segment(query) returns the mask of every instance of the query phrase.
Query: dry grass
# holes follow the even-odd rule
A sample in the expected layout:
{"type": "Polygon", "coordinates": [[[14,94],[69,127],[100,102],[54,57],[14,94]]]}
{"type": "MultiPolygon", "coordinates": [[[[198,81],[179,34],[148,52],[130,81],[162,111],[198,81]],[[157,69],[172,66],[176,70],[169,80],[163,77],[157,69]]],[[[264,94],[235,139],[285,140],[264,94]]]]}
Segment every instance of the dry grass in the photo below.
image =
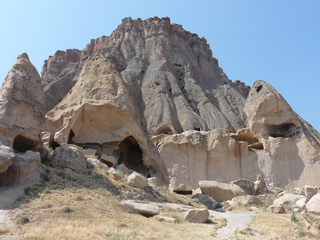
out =
{"type": "Polygon", "coordinates": [[[50,182],[44,182],[34,185],[26,191],[29,194],[19,198],[13,206],[11,213],[16,224],[23,217],[27,217],[30,222],[26,224],[18,224],[14,227],[10,229],[4,229],[3,233],[17,234],[23,239],[215,239],[212,237],[218,224],[202,224],[190,223],[183,220],[183,213],[165,208],[160,209],[163,215],[177,218],[177,223],[160,222],[151,218],[146,218],[140,215],[131,213],[125,206],[121,205],[120,200],[130,198],[147,201],[165,201],[179,203],[199,207],[204,207],[196,201],[185,196],[169,192],[163,189],[155,190],[150,187],[139,189],[132,188],[124,183],[125,180],[118,182],[109,179],[105,169],[92,169],[92,175],[78,174],[48,167],[50,182]]]}

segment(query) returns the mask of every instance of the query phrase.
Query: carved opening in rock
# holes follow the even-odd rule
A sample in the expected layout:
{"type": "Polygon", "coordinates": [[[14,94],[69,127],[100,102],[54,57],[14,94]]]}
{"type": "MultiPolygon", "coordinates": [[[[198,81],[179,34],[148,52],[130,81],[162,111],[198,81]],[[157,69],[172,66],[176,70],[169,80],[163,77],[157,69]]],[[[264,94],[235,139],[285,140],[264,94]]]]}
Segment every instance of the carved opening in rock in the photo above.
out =
{"type": "Polygon", "coordinates": [[[257,138],[254,137],[249,134],[241,134],[237,135],[232,135],[230,136],[239,142],[247,142],[249,145],[255,143],[259,142],[257,138]]]}
{"type": "Polygon", "coordinates": [[[149,171],[147,167],[143,165],[142,155],[142,151],[139,145],[133,136],[129,136],[121,142],[120,143],[119,148],[120,152],[120,156],[118,162],[118,164],[123,164],[130,169],[143,174],[143,175],[147,176],[149,175],[149,171]]]}
{"type": "Polygon", "coordinates": [[[257,94],[258,92],[259,94],[259,92],[262,88],[264,86],[260,85],[256,87],[257,94]]]}
{"type": "Polygon", "coordinates": [[[29,150],[31,150],[37,147],[37,143],[34,141],[23,136],[19,135],[14,139],[13,146],[13,150],[16,152],[25,152],[29,150]]]}
{"type": "Polygon", "coordinates": [[[249,148],[255,148],[253,149],[263,150],[264,148],[263,144],[260,142],[256,142],[258,143],[254,143],[250,145],[249,144],[249,148]]]}
{"type": "Polygon", "coordinates": [[[275,138],[278,137],[289,138],[297,136],[300,134],[300,128],[298,128],[295,124],[291,123],[283,123],[285,124],[277,125],[269,125],[268,128],[267,127],[270,136],[275,138]]]}
{"type": "Polygon", "coordinates": [[[199,125],[200,124],[194,124],[193,128],[195,129],[193,130],[200,131],[201,129],[199,125]]]}
{"type": "Polygon", "coordinates": [[[173,133],[170,127],[166,125],[161,127],[156,131],[156,135],[161,134],[163,134],[172,135],[173,133]]]}
{"type": "Polygon", "coordinates": [[[54,149],[58,147],[60,147],[60,143],[59,145],[54,139],[52,142],[51,148],[52,146],[52,149],[54,149]]]}
{"type": "Polygon", "coordinates": [[[72,139],[75,135],[75,134],[71,128],[68,139],[68,144],[74,144],[74,141],[72,139]]]}
{"type": "Polygon", "coordinates": [[[187,195],[192,195],[192,190],[175,190],[172,192],[178,193],[176,194],[187,195]]]}

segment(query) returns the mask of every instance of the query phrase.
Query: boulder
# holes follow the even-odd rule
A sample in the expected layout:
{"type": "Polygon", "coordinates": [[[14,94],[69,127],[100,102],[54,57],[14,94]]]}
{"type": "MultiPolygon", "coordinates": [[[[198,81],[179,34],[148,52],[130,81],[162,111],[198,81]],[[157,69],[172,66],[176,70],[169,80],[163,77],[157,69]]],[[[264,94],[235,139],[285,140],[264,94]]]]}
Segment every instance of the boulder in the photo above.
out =
{"type": "Polygon", "coordinates": [[[300,211],[304,209],[307,203],[308,202],[306,197],[304,198],[302,198],[298,200],[294,203],[292,207],[294,208],[298,208],[299,210],[300,211]]]}
{"type": "Polygon", "coordinates": [[[100,161],[104,163],[110,167],[115,167],[117,164],[117,159],[115,157],[107,155],[108,154],[102,154],[101,158],[100,156],[100,161]]]}
{"type": "Polygon", "coordinates": [[[18,184],[23,183],[25,179],[29,176],[34,173],[39,172],[38,177],[38,181],[40,177],[39,173],[40,174],[39,170],[41,165],[41,156],[39,152],[35,152],[28,150],[27,152],[19,154],[15,154],[15,157],[13,162],[5,173],[0,173],[0,181],[2,186],[10,186],[18,184]]]}
{"type": "Polygon", "coordinates": [[[238,186],[233,184],[222,183],[215,181],[210,181],[206,180],[208,181],[199,181],[199,185],[203,193],[208,195],[210,196],[217,201],[221,202],[223,201],[230,200],[234,197],[236,196],[243,195],[244,194],[244,190],[238,186]]]}
{"type": "Polygon", "coordinates": [[[308,233],[316,237],[319,237],[320,235],[320,214],[309,212],[304,212],[302,215],[305,220],[306,220],[306,224],[308,231],[308,233]]]}
{"type": "Polygon", "coordinates": [[[110,177],[115,180],[117,181],[121,179],[122,178],[120,174],[119,174],[112,166],[109,170],[110,177]]]}
{"type": "Polygon", "coordinates": [[[293,189],[294,193],[294,194],[299,195],[304,195],[305,193],[304,189],[297,187],[293,189]]]}
{"type": "Polygon", "coordinates": [[[297,195],[288,193],[284,193],[286,194],[282,194],[284,195],[274,200],[273,203],[275,205],[281,205],[281,206],[285,204],[293,204],[297,201],[302,198],[306,198],[305,197],[304,195],[297,195]]]}
{"type": "Polygon", "coordinates": [[[285,209],[280,205],[270,205],[268,209],[273,213],[280,214],[286,213],[285,209]]]}
{"type": "Polygon", "coordinates": [[[239,231],[241,234],[248,235],[253,235],[254,232],[253,231],[250,227],[246,226],[241,228],[240,227],[239,231]]]}
{"type": "Polygon", "coordinates": [[[256,192],[254,188],[254,182],[250,180],[244,179],[237,179],[239,180],[235,180],[229,183],[237,185],[243,189],[246,195],[255,195],[256,192]]]}
{"type": "Polygon", "coordinates": [[[305,185],[304,188],[304,195],[309,198],[313,197],[314,195],[318,193],[318,187],[313,187],[309,185],[305,185]]]}
{"type": "Polygon", "coordinates": [[[306,210],[309,212],[320,214],[320,194],[317,194],[315,195],[310,199],[306,205],[306,210]]]}
{"type": "Polygon", "coordinates": [[[127,205],[131,207],[140,214],[147,217],[157,215],[160,213],[158,206],[152,203],[143,203],[132,200],[125,200],[120,202],[124,205],[127,205]]]}
{"type": "Polygon", "coordinates": [[[267,188],[265,182],[265,181],[261,174],[258,174],[256,178],[256,181],[254,183],[254,188],[255,194],[264,193],[268,192],[267,191],[267,188]]]}
{"type": "Polygon", "coordinates": [[[211,197],[205,194],[197,194],[193,196],[192,195],[192,199],[197,199],[201,204],[205,205],[208,209],[212,209],[213,211],[213,206],[215,202],[215,200],[211,197]]]}
{"type": "Polygon", "coordinates": [[[206,209],[192,209],[188,211],[187,211],[184,216],[184,219],[190,221],[190,222],[201,223],[205,223],[208,219],[209,215],[209,211],[206,209]]]}
{"type": "Polygon", "coordinates": [[[96,149],[92,149],[88,148],[89,149],[83,149],[83,154],[86,156],[95,157],[95,155],[97,151],[96,149]]]}
{"type": "Polygon", "coordinates": [[[264,205],[264,202],[261,201],[260,198],[259,198],[255,196],[249,195],[245,195],[247,196],[237,196],[233,198],[232,197],[232,201],[234,201],[244,205],[264,205]]]}
{"type": "Polygon", "coordinates": [[[57,167],[64,168],[68,168],[75,171],[82,171],[86,169],[87,167],[87,160],[85,156],[83,155],[82,151],[83,150],[78,147],[74,145],[63,145],[61,146],[56,148],[53,154],[53,156],[51,162],[52,166],[57,167]]]}
{"type": "Polygon", "coordinates": [[[118,171],[119,171],[125,174],[130,174],[134,172],[135,171],[128,168],[123,164],[118,164],[120,165],[117,165],[115,169],[118,171]]]}
{"type": "Polygon", "coordinates": [[[139,173],[135,172],[134,172],[130,174],[127,179],[127,184],[130,186],[137,188],[143,188],[148,186],[148,181],[146,177],[139,173]]]}

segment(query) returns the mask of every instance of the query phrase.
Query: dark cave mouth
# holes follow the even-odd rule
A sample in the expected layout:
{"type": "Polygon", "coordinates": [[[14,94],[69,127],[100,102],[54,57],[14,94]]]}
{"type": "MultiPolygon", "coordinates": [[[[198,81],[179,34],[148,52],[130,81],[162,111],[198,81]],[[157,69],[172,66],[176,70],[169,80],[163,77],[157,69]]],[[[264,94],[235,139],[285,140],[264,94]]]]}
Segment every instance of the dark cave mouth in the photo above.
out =
{"type": "Polygon", "coordinates": [[[15,137],[13,144],[13,150],[16,152],[21,152],[21,153],[25,152],[29,150],[32,150],[36,148],[38,144],[39,143],[35,141],[27,138],[21,135],[17,135],[19,136],[15,137]]]}
{"type": "Polygon", "coordinates": [[[267,128],[268,131],[270,136],[274,138],[280,137],[285,138],[291,138],[299,135],[300,133],[300,128],[298,127],[293,123],[283,123],[285,124],[275,125],[268,125],[267,128]]]}

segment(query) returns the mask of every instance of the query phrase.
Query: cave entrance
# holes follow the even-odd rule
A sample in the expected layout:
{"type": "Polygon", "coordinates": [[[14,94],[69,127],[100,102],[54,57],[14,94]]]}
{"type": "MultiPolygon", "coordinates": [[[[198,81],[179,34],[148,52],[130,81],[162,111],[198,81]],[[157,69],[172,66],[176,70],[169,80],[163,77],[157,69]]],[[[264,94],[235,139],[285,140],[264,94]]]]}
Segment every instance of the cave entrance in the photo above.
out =
{"type": "Polygon", "coordinates": [[[270,136],[275,138],[278,137],[289,138],[299,135],[299,129],[295,124],[291,123],[283,123],[285,124],[275,125],[269,125],[268,127],[268,131],[270,136]]]}
{"type": "Polygon", "coordinates": [[[192,195],[193,191],[191,190],[176,190],[172,191],[174,192],[181,195],[192,195]]]}
{"type": "Polygon", "coordinates": [[[14,139],[13,146],[13,150],[16,152],[26,152],[26,151],[35,149],[37,146],[37,142],[20,135],[19,135],[14,139]]]}
{"type": "Polygon", "coordinates": [[[118,162],[118,164],[123,164],[130,169],[143,174],[143,175],[147,176],[149,175],[149,171],[147,167],[143,165],[142,155],[142,151],[134,137],[130,136],[129,136],[120,143],[119,148],[120,152],[120,156],[118,162]]]}
{"type": "Polygon", "coordinates": [[[71,128],[68,139],[68,144],[74,144],[74,141],[72,139],[75,135],[75,134],[71,128]]]}

